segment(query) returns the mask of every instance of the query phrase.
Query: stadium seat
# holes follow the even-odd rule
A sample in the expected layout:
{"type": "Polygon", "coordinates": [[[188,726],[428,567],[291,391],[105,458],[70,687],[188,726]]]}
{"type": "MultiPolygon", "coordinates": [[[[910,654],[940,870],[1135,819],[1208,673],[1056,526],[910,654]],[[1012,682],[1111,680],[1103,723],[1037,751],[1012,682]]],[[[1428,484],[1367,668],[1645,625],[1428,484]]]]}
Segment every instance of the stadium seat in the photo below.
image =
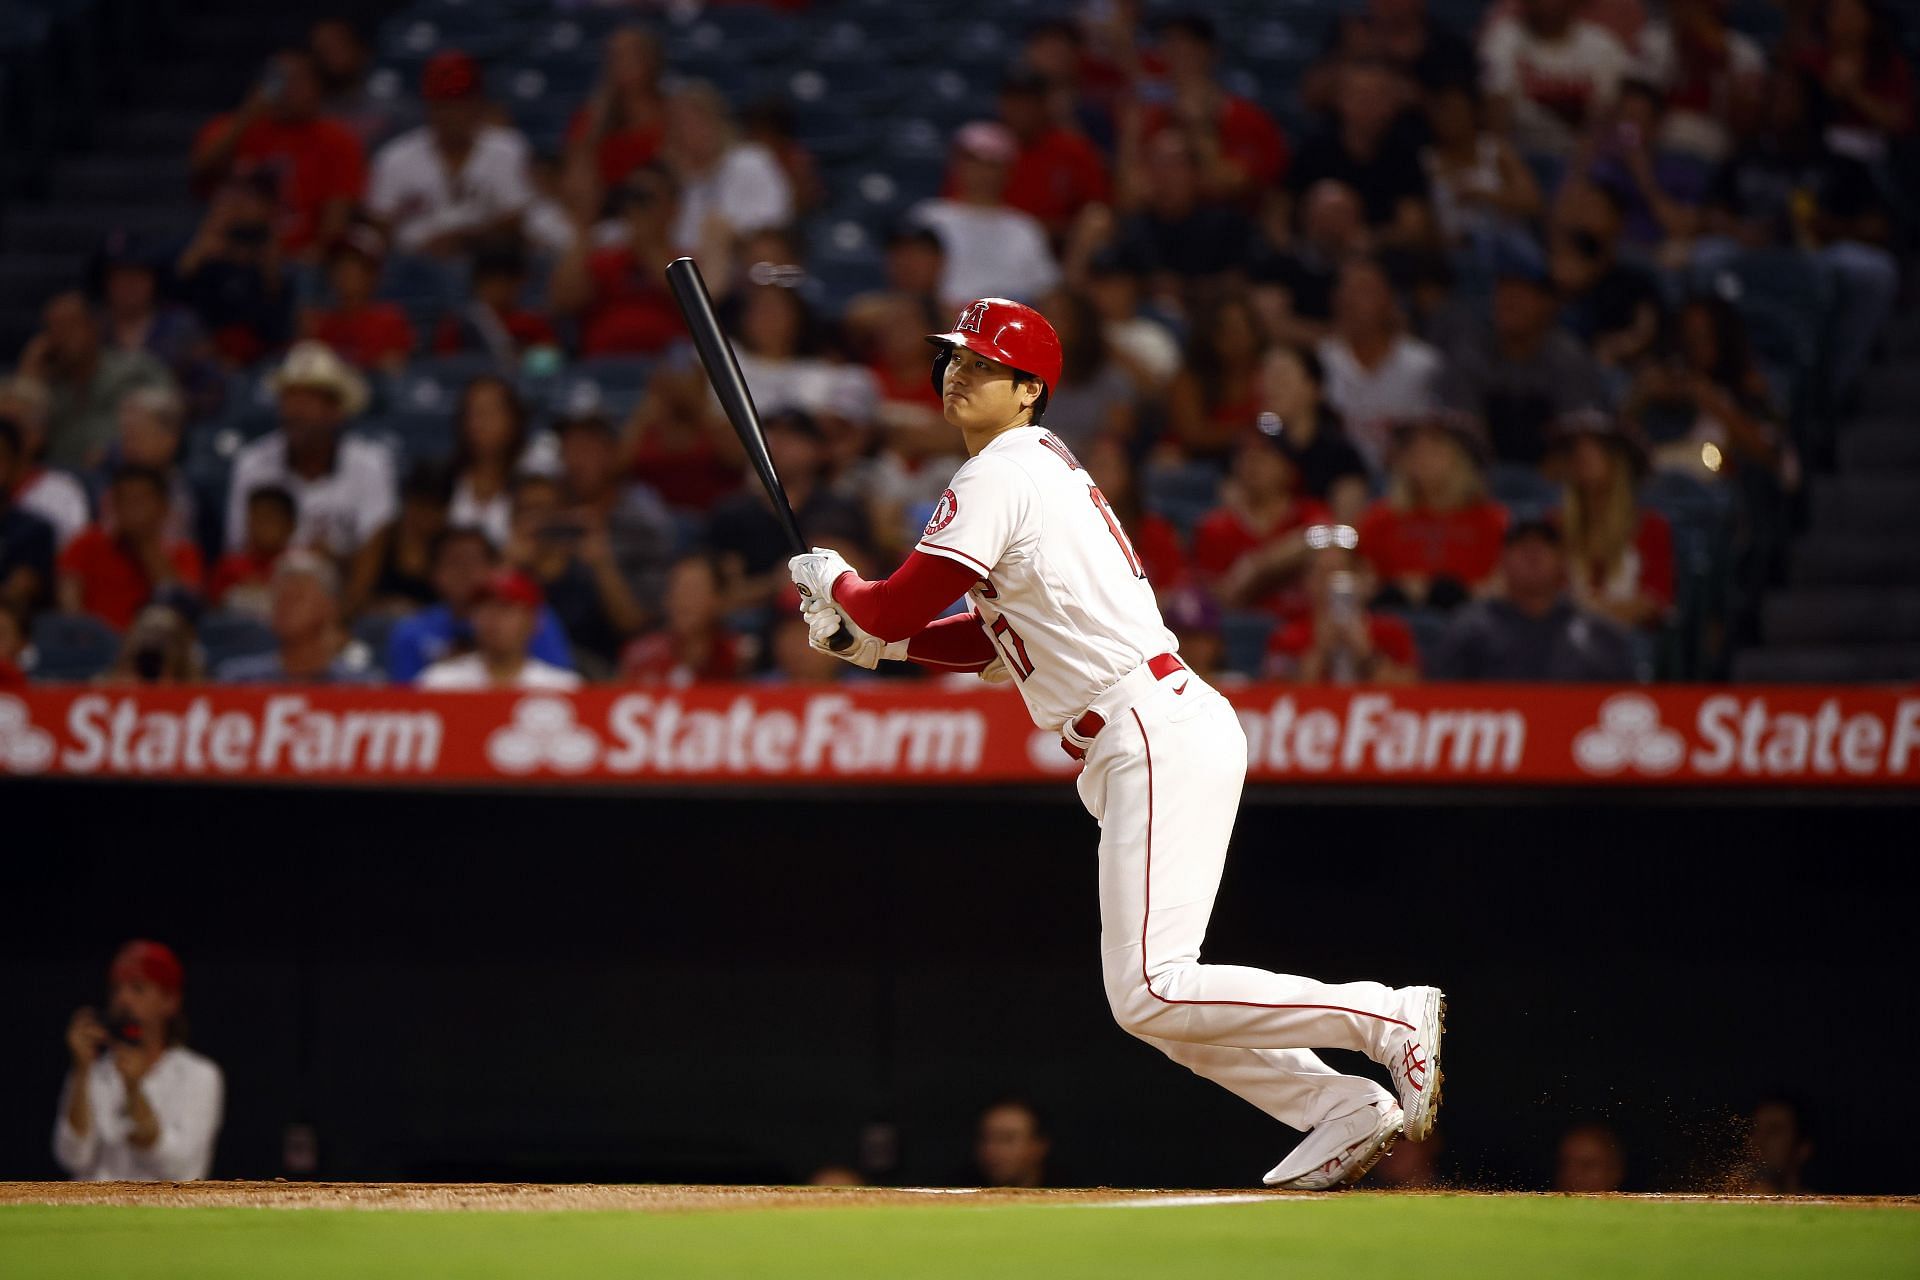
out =
{"type": "Polygon", "coordinates": [[[1174,524],[1183,537],[1189,536],[1200,519],[1217,505],[1221,474],[1217,468],[1203,463],[1191,463],[1178,466],[1154,466],[1145,471],[1142,501],[1146,508],[1162,516],[1174,524]]]}
{"type": "Polygon", "coordinates": [[[213,610],[199,620],[198,631],[207,669],[214,672],[222,662],[235,657],[255,655],[273,651],[277,643],[271,628],[257,616],[213,610]]]}
{"type": "Polygon", "coordinates": [[[31,639],[35,655],[32,676],[38,682],[76,682],[90,680],[109,669],[118,656],[120,640],[112,628],[102,620],[85,614],[43,613],[33,621],[31,639]]]}
{"type": "Polygon", "coordinates": [[[1488,485],[1491,496],[1508,509],[1514,520],[1543,517],[1558,507],[1561,500],[1560,488],[1535,468],[1522,464],[1495,462],[1488,471],[1488,485]]]}
{"type": "Polygon", "coordinates": [[[1226,666],[1251,678],[1261,675],[1265,666],[1268,640],[1275,626],[1275,620],[1271,614],[1249,611],[1229,611],[1222,617],[1221,628],[1226,666]]]}

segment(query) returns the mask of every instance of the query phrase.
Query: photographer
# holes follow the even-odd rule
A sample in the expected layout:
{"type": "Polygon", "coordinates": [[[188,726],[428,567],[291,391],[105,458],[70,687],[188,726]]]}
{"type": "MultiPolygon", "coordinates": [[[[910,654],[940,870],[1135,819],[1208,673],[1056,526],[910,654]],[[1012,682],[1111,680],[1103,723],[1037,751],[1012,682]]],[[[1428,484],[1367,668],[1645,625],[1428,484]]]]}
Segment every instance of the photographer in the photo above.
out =
{"type": "Polygon", "coordinates": [[[139,939],[122,946],[109,971],[110,996],[105,1017],[88,1007],[75,1012],[66,1035],[73,1065],[63,1090],[52,1141],[56,1158],[75,1180],[185,1181],[206,1178],[223,1112],[224,1078],[215,1063],[183,1046],[182,965],[169,947],[139,939]]]}

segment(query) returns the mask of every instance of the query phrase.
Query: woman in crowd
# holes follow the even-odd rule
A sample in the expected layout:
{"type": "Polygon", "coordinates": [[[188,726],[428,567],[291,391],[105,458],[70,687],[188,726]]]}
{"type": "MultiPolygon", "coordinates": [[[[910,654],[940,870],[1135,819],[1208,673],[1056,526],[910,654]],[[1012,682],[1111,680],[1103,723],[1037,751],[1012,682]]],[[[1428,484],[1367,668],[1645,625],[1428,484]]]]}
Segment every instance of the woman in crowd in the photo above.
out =
{"type": "Polygon", "coordinates": [[[1088,448],[1096,439],[1111,435],[1127,441],[1134,437],[1137,421],[1133,382],[1114,358],[1098,313],[1086,295],[1062,288],[1043,298],[1040,309],[1053,325],[1062,345],[1063,365],[1058,387],[1050,388],[1044,425],[1077,452],[1088,448]]]}
{"type": "Polygon", "coordinates": [[[1350,525],[1359,519],[1369,497],[1366,463],[1347,438],[1340,415],[1324,398],[1324,370],[1317,355],[1309,348],[1281,344],[1270,348],[1261,362],[1261,413],[1257,421],[1261,431],[1277,434],[1296,463],[1303,492],[1327,504],[1335,519],[1350,525]]]}
{"type": "Polygon", "coordinates": [[[1285,439],[1257,430],[1244,434],[1234,454],[1230,474],[1221,491],[1221,506],[1203,518],[1194,531],[1193,560],[1198,575],[1228,607],[1264,607],[1284,616],[1298,611],[1301,604],[1296,582],[1306,549],[1302,532],[1310,525],[1331,521],[1327,507],[1302,492],[1300,469],[1285,439]]]}
{"type": "Polygon", "coordinates": [[[669,572],[663,607],[664,617],[661,627],[632,641],[621,656],[620,675],[623,680],[680,687],[698,681],[732,680],[742,675],[749,664],[743,641],[728,629],[723,618],[720,572],[712,557],[701,552],[681,558],[669,572]]]}
{"type": "Polygon", "coordinates": [[[455,415],[455,445],[452,463],[454,482],[449,518],[450,525],[481,528],[496,548],[504,545],[511,531],[513,476],[525,456],[529,440],[528,413],[514,385],[495,375],[484,375],[469,382],[462,393],[455,415]]]}
{"type": "Polygon", "coordinates": [[[1776,476],[1787,489],[1797,482],[1797,461],[1781,437],[1780,415],[1767,380],[1754,359],[1743,320],[1731,302],[1713,296],[1689,300],[1676,315],[1666,357],[1643,365],[1626,403],[1625,414],[1653,443],[1653,464],[1656,469],[1680,471],[1710,483],[1736,471],[1776,476]]]}
{"type": "Polygon", "coordinates": [[[355,553],[342,613],[351,618],[370,613],[401,615],[439,602],[432,574],[433,548],[441,532],[450,527],[449,510],[453,494],[453,478],[447,467],[431,462],[416,463],[402,482],[400,515],[376,533],[355,553]]]}
{"type": "Polygon", "coordinates": [[[1427,173],[1437,228],[1450,246],[1488,247],[1488,242],[1500,236],[1526,234],[1528,224],[1541,214],[1542,198],[1537,180],[1507,138],[1483,128],[1479,101],[1470,85],[1455,83],[1438,86],[1429,96],[1427,117],[1433,140],[1423,149],[1421,159],[1427,173]]]}
{"type": "Polygon", "coordinates": [[[1393,422],[1432,411],[1439,404],[1436,384],[1444,362],[1435,348],[1408,334],[1405,314],[1384,267],[1376,260],[1359,256],[1342,264],[1333,293],[1331,333],[1317,345],[1325,373],[1325,398],[1340,412],[1350,439],[1374,469],[1383,466],[1393,422]]]}
{"type": "Polygon", "coordinates": [[[1554,425],[1554,441],[1565,483],[1561,521],[1575,597],[1584,605],[1628,627],[1657,627],[1673,604],[1675,569],[1671,526],[1660,513],[1639,507],[1634,490],[1647,462],[1643,448],[1627,429],[1612,416],[1594,410],[1570,414],[1554,425]]]}
{"type": "Polygon", "coordinates": [[[1389,495],[1372,505],[1358,528],[1359,548],[1381,583],[1374,603],[1388,607],[1450,609],[1490,590],[1497,574],[1507,518],[1504,509],[1487,497],[1482,469],[1486,454],[1484,429],[1464,413],[1436,412],[1396,423],[1389,463],[1389,495]]]}
{"type": "Polygon", "coordinates": [[[1169,422],[1172,439],[1189,458],[1223,459],[1233,452],[1235,443],[1247,433],[1258,411],[1260,359],[1267,342],[1257,314],[1248,298],[1233,293],[1202,310],[1193,323],[1184,365],[1169,389],[1169,422]]]}
{"type": "Polygon", "coordinates": [[[657,41],[647,30],[636,26],[618,29],[607,40],[600,76],[584,105],[571,122],[567,135],[566,180],[580,214],[590,220],[599,214],[604,192],[618,188],[632,171],[654,159],[662,146],[665,130],[665,100],[660,87],[662,61],[657,41]]]}

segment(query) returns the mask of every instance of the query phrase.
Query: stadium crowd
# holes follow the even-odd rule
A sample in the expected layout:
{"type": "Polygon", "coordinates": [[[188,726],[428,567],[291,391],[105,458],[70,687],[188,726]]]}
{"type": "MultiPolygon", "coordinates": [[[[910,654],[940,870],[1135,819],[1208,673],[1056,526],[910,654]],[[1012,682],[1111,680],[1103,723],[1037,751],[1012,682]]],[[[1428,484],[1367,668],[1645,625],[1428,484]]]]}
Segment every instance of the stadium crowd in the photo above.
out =
{"type": "Polygon", "coordinates": [[[690,252],[714,288],[804,532],[879,575],[906,554],[960,460],[921,342],[975,295],[1026,299],[1053,319],[1067,356],[1043,423],[1084,460],[1130,531],[1190,663],[1207,675],[1321,682],[1711,676],[1792,527],[1798,494],[1895,306],[1910,216],[1895,161],[1913,131],[1914,71],[1875,0],[1790,0],[1768,45],[1730,25],[1728,0],[1498,0],[1472,30],[1449,27],[1420,0],[1369,0],[1332,21],[1285,120],[1223,69],[1222,30],[1200,12],[1145,18],[1136,3],[1109,3],[1030,23],[978,118],[955,120],[922,157],[849,168],[829,126],[859,108],[794,76],[786,97],[739,99],[674,66],[647,24],[614,28],[551,148],[529,139],[473,54],[443,41],[386,94],[370,46],[345,22],[321,22],[181,157],[205,205],[184,245],[110,236],[88,277],[54,297],[0,392],[0,679],[399,683],[445,688],[864,676],[808,647],[785,571],[785,542],[689,349],[660,268],[690,252]]]}

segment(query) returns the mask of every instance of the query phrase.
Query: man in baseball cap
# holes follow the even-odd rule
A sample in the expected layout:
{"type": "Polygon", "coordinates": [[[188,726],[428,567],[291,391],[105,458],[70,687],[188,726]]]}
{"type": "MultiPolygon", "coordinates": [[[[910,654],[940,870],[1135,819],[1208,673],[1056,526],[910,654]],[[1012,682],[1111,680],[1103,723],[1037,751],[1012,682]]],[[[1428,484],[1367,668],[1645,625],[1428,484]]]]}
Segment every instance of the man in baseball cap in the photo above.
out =
{"type": "Polygon", "coordinates": [[[491,572],[480,587],[472,612],[474,652],[435,663],[420,676],[420,688],[444,690],[507,689],[573,690],[581,685],[578,674],[531,657],[529,650],[539,623],[544,596],[537,582],[517,568],[502,566],[491,572]]]}

